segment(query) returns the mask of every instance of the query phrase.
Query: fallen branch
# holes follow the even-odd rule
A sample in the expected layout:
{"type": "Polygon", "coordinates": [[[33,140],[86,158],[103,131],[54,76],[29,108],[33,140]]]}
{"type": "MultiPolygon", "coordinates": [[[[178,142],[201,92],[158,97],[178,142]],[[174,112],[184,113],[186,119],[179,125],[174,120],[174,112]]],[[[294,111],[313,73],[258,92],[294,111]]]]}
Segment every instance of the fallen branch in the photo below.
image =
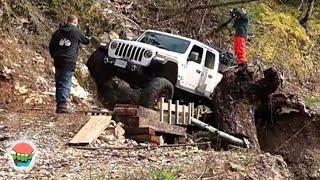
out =
{"type": "Polygon", "coordinates": [[[182,7],[163,7],[149,6],[148,9],[155,11],[160,11],[158,10],[167,11],[173,11],[176,13],[180,12],[180,13],[186,10],[188,11],[204,9],[211,9],[226,6],[242,4],[255,2],[259,2],[261,0],[239,0],[237,1],[225,2],[217,4],[201,5],[196,6],[192,6],[190,7],[189,5],[182,7]]]}
{"type": "Polygon", "coordinates": [[[113,147],[109,146],[97,147],[87,147],[75,146],[71,146],[71,147],[82,150],[98,150],[102,149],[117,150],[130,150],[145,149],[149,149],[166,148],[181,147],[196,146],[205,145],[209,145],[209,147],[211,143],[209,142],[204,142],[202,143],[183,144],[176,144],[170,145],[152,146],[143,146],[125,147],[113,147]]]}
{"type": "Polygon", "coordinates": [[[206,9],[203,16],[200,27],[198,32],[198,36],[200,36],[204,22],[208,9],[206,9]]]}
{"type": "Polygon", "coordinates": [[[122,18],[129,21],[137,27],[140,32],[141,32],[145,31],[133,20],[123,15],[120,15],[116,14],[116,16],[119,16],[117,17],[122,18]]]}
{"type": "Polygon", "coordinates": [[[193,118],[192,118],[191,122],[195,125],[199,127],[203,128],[211,132],[212,133],[216,134],[217,136],[231,144],[247,148],[249,148],[249,143],[244,140],[241,139],[234,136],[228,134],[224,132],[220,131],[217,129],[197,119],[193,118]]]}

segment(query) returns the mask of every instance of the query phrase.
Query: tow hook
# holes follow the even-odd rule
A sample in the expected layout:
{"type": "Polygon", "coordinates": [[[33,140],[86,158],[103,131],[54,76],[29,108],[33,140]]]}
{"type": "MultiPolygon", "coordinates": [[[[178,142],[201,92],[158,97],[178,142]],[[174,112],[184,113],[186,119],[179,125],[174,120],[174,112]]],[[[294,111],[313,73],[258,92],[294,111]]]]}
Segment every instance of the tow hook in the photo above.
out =
{"type": "Polygon", "coordinates": [[[131,67],[131,71],[136,71],[137,67],[138,66],[134,65],[131,67]]]}
{"type": "Polygon", "coordinates": [[[105,65],[106,64],[110,62],[108,57],[105,57],[104,60],[105,65]]]}

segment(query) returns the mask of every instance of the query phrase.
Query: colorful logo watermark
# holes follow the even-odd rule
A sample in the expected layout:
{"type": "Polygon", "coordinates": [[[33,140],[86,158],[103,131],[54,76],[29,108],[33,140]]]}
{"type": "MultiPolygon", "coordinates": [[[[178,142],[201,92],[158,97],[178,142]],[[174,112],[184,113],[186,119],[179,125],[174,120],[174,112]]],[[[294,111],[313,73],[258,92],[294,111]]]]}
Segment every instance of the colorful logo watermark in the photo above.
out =
{"type": "Polygon", "coordinates": [[[11,166],[17,170],[31,170],[35,163],[36,158],[38,153],[36,148],[35,147],[31,142],[21,141],[22,142],[17,142],[15,143],[9,148],[8,153],[9,159],[11,163],[11,166]]]}

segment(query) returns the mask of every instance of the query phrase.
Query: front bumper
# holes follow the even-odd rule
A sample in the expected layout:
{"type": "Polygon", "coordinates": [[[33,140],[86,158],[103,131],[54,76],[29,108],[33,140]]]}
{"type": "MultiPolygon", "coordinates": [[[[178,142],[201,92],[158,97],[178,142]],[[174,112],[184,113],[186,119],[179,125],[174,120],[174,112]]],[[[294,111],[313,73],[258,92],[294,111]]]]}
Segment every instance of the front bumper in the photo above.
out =
{"type": "Polygon", "coordinates": [[[141,74],[145,71],[144,70],[146,67],[136,64],[129,60],[124,59],[120,59],[116,58],[107,57],[104,59],[104,63],[108,65],[112,66],[116,69],[123,72],[127,71],[132,72],[139,73],[137,74],[141,74]]]}

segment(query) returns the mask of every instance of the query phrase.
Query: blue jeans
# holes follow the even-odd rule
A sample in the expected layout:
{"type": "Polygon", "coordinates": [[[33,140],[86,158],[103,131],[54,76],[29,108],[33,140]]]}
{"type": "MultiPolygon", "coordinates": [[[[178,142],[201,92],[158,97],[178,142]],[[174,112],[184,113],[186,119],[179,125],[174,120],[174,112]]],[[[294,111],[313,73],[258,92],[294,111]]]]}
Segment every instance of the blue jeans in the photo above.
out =
{"type": "Polygon", "coordinates": [[[68,70],[61,68],[55,68],[55,77],[56,93],[56,97],[57,109],[62,109],[67,108],[67,101],[70,95],[71,88],[72,82],[72,77],[74,73],[74,71],[68,70]]]}

